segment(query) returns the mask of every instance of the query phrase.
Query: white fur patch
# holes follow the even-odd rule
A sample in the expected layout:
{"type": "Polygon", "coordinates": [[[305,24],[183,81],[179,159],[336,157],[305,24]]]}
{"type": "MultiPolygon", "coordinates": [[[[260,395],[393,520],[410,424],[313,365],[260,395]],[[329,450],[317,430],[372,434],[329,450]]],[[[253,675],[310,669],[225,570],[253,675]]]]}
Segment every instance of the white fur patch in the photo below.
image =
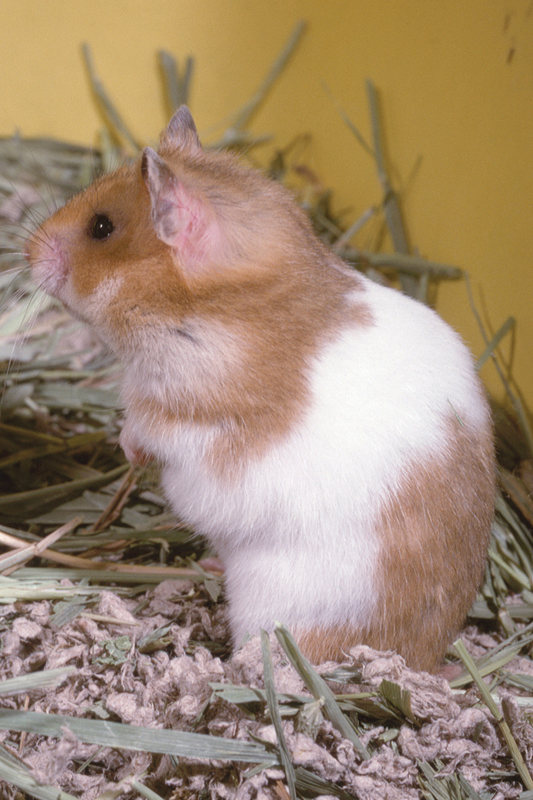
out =
{"type": "MultiPolygon", "coordinates": [[[[366,623],[376,598],[374,579],[380,541],[374,525],[384,503],[400,488],[402,478],[413,463],[430,460],[446,448],[450,414],[455,413],[464,424],[476,428],[488,425],[488,413],[468,352],[454,332],[434,312],[394,291],[369,283],[365,295],[373,315],[374,325],[347,329],[311,366],[312,405],[284,443],[274,444],[265,456],[251,460],[232,482],[210,471],[205,463],[215,430],[182,425],[151,446],[167,459],[163,480],[167,495],[178,515],[210,539],[224,563],[234,641],[261,628],[272,628],[276,620],[299,628],[366,623]]],[[[149,448],[148,437],[142,446],[149,448]]]]}

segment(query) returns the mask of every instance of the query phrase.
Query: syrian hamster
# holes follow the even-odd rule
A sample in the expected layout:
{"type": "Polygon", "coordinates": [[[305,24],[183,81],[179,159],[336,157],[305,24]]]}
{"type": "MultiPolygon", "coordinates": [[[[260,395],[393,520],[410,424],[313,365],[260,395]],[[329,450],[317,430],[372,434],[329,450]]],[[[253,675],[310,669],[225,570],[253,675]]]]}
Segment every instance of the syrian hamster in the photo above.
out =
{"type": "Polygon", "coordinates": [[[102,177],[46,220],[27,243],[27,256],[38,284],[96,330],[124,364],[122,448],[131,462],[159,461],[165,493],[179,519],[207,538],[223,562],[233,644],[280,621],[288,626],[312,663],[339,658],[357,643],[399,652],[411,667],[434,671],[467,614],[483,575],[494,503],[494,458],[490,410],[469,353],[457,334],[429,308],[350,269],[319,240],[305,214],[283,186],[242,165],[234,155],[202,149],[190,111],[182,105],[161,136],[158,151],[147,147],[138,161],[102,177]]]}

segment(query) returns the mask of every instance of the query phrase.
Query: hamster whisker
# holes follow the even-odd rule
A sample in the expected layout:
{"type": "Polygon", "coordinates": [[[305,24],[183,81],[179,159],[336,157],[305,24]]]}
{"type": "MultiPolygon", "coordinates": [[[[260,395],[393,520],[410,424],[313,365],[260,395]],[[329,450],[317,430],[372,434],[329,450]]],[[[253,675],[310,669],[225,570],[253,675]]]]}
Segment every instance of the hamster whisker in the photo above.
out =
{"type": "Polygon", "coordinates": [[[1,274],[9,276],[11,278],[0,293],[0,310],[2,310],[13,297],[14,295],[21,294],[12,302],[17,302],[23,296],[25,292],[24,288],[18,285],[18,279],[27,271],[29,275],[29,267],[24,266],[22,267],[12,267],[11,269],[3,270],[1,274]]]}
{"type": "Polygon", "coordinates": [[[7,181],[11,187],[13,193],[3,202],[3,215],[13,223],[20,222],[24,214],[30,217],[35,227],[42,223],[50,212],[47,204],[42,195],[34,186],[27,184],[17,184],[8,178],[7,181]],[[39,212],[37,206],[38,200],[44,205],[46,213],[39,212]],[[18,211],[18,218],[14,216],[18,211]]]}
{"type": "Polygon", "coordinates": [[[44,220],[53,213],[59,209],[57,198],[53,190],[52,185],[45,174],[43,178],[43,169],[30,146],[27,149],[34,164],[36,169],[36,173],[41,176],[49,197],[50,206],[41,192],[37,192],[46,210],[46,214],[42,216],[44,220]]]}
{"type": "MultiPolygon", "coordinates": [[[[22,316],[18,329],[11,335],[6,336],[4,341],[7,345],[11,342],[11,351],[7,359],[7,363],[4,375],[3,385],[0,391],[0,409],[2,406],[6,392],[16,379],[17,371],[20,365],[20,360],[17,356],[17,353],[21,353],[24,346],[31,337],[35,322],[39,315],[44,301],[44,296],[32,309],[32,303],[37,294],[37,290],[34,290],[29,297],[27,306],[22,316]]],[[[23,289],[19,289],[14,294],[11,302],[7,308],[8,311],[16,305],[16,302],[23,300],[26,293],[23,289]]]]}

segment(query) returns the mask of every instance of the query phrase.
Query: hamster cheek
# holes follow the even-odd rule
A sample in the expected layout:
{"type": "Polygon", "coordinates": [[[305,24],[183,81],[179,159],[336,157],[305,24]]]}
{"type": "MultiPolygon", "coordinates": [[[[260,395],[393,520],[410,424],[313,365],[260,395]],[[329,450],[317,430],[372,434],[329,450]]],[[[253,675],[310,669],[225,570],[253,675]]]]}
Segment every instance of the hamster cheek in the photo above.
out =
{"type": "Polygon", "coordinates": [[[106,332],[110,329],[109,318],[114,304],[124,282],[123,276],[117,275],[101,280],[90,294],[83,296],[77,291],[70,281],[65,283],[60,299],[66,304],[69,309],[97,328],[97,332],[107,340],[106,332]]]}

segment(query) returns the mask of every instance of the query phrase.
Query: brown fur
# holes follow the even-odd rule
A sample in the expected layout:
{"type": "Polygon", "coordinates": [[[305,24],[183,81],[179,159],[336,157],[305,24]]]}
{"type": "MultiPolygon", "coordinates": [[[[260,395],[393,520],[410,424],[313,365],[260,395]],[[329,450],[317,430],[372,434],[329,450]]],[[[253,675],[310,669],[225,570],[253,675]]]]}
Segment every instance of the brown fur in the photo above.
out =
{"type": "Polygon", "coordinates": [[[195,193],[222,195],[221,185],[242,197],[235,207],[224,207],[228,228],[242,226],[243,215],[250,230],[250,242],[240,242],[231,264],[212,263],[200,273],[176,263],[170,248],[156,237],[150,216],[150,199],[138,164],[126,166],[99,180],[56,213],[40,231],[40,237],[62,236],[62,246],[71,262],[73,287],[80,298],[89,298],[105,279],[122,278],[121,289],[107,302],[100,320],[89,319],[127,363],[131,350],[137,357],[145,351],[147,362],[153,357],[149,347],[151,330],[161,332],[184,326],[193,319],[204,368],[197,377],[194,348],[187,383],[174,381],[163,403],[144,393],[142,380],[137,391],[126,399],[131,410],[151,419],[154,432],[169,429],[178,421],[192,421],[205,425],[223,423],[209,455],[211,466],[236,480],[242,460],[259,456],[271,442],[284,436],[302,413],[308,402],[307,371],[310,360],[347,325],[369,325],[371,319],[359,278],[334,257],[315,236],[308,220],[282,187],[241,166],[234,157],[200,151],[191,156],[180,151],[166,157],[184,181],[201,187],[195,193]],[[110,240],[95,241],[86,235],[95,213],[109,215],[116,228],[110,240]],[[261,192],[261,221],[255,221],[257,193],[261,192]],[[262,224],[262,237],[252,237],[252,224],[262,224]],[[205,379],[206,358],[211,358],[209,380],[205,379]],[[347,296],[359,292],[359,304],[347,296]],[[67,225],[70,239],[63,237],[67,225]]]}
{"type": "MultiPolygon", "coordinates": [[[[207,292],[191,301],[191,313],[207,323],[200,333],[217,353],[215,337],[233,337],[241,342],[240,350],[230,360],[231,344],[224,347],[224,361],[214,364],[209,381],[200,379],[191,386],[189,391],[179,393],[179,401],[164,409],[150,409],[153,416],[172,426],[177,421],[191,421],[208,425],[224,421],[224,429],[218,434],[211,453],[212,465],[219,471],[236,477],[237,466],[245,460],[261,455],[268,446],[288,433],[308,403],[307,371],[311,358],[351,320],[352,325],[366,325],[370,319],[363,300],[351,309],[346,308],[345,286],[358,286],[351,276],[341,276],[337,285],[322,284],[321,291],[316,293],[313,282],[304,296],[296,287],[287,292],[276,282],[238,286],[220,287],[216,293],[207,292]]],[[[147,401],[141,396],[132,406],[147,410],[147,401]]]]}
{"type": "Polygon", "coordinates": [[[475,440],[465,432],[457,418],[451,417],[448,423],[450,433],[448,449],[439,460],[413,465],[400,490],[383,510],[377,534],[383,542],[375,584],[381,588],[375,610],[364,629],[359,630],[343,625],[327,630],[319,629],[297,632],[296,638],[306,656],[314,663],[332,659],[341,659],[350,647],[363,643],[377,650],[395,650],[404,657],[411,668],[433,672],[439,668],[446,650],[458,632],[471,606],[482,579],[494,503],[495,481],[492,438],[488,434],[475,440]]]}

